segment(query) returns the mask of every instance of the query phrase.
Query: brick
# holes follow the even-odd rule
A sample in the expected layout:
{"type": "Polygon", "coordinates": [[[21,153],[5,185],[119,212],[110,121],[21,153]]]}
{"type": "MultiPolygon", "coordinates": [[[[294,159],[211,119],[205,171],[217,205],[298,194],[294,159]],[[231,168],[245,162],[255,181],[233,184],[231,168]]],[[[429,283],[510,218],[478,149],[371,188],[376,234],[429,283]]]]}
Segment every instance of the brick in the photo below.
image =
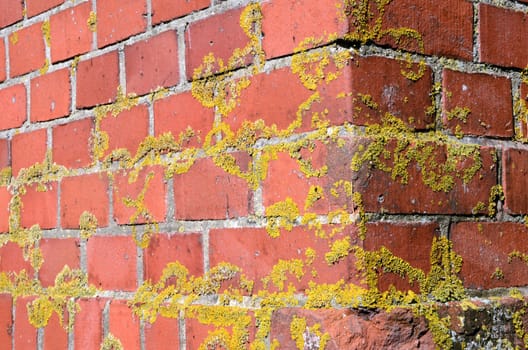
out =
{"type": "Polygon", "coordinates": [[[286,55],[294,52],[306,38],[311,38],[323,39],[322,44],[329,41],[328,35],[333,34],[344,35],[347,31],[348,25],[337,9],[338,1],[332,0],[313,1],[309,0],[301,0],[285,1],[284,0],[264,3],[262,7],[263,16],[262,29],[264,35],[263,40],[263,48],[266,54],[267,59],[286,55]]]}
{"type": "Polygon", "coordinates": [[[99,104],[103,104],[115,101],[119,84],[119,75],[118,56],[116,50],[81,62],[77,67],[77,108],[91,107],[99,104]]]}
{"type": "Polygon", "coordinates": [[[26,186],[26,194],[21,196],[22,203],[22,207],[20,215],[20,222],[22,227],[29,228],[36,224],[42,229],[51,229],[57,227],[57,223],[58,183],[53,182],[46,184],[46,190],[39,189],[37,185],[26,186]]]}
{"type": "Polygon", "coordinates": [[[114,290],[133,291],[137,288],[136,277],[136,246],[131,237],[121,236],[94,236],[89,239],[87,245],[87,253],[88,275],[89,282],[99,288],[107,290],[114,290]]]}
{"type": "Polygon", "coordinates": [[[164,221],[166,213],[166,202],[165,198],[166,190],[166,184],[164,177],[163,169],[158,167],[149,167],[141,170],[138,177],[134,182],[130,183],[129,173],[125,173],[119,172],[115,174],[113,186],[114,204],[114,218],[118,224],[127,224],[160,222],[164,221]],[[143,204],[148,212],[148,217],[142,215],[137,218],[132,219],[136,214],[137,208],[128,206],[124,203],[125,199],[137,200],[142,192],[144,197],[143,204]],[[143,192],[144,188],[147,191],[143,192]]]}
{"type": "Polygon", "coordinates": [[[66,265],[72,269],[80,269],[80,244],[79,239],[73,238],[62,238],[64,239],[49,238],[40,240],[40,247],[43,257],[43,263],[39,272],[39,278],[43,286],[46,287],[55,285],[55,279],[66,265]]]}
{"type": "Polygon", "coordinates": [[[109,113],[101,121],[100,127],[102,131],[107,133],[109,138],[108,143],[108,148],[105,152],[105,156],[110,154],[114,150],[123,148],[129,151],[132,156],[136,154],[139,144],[148,136],[149,120],[147,105],[142,104],[122,112],[114,117],[109,113]],[[127,132],[123,132],[123,125],[128,125],[127,132]]]}
{"type": "MultiPolygon", "coordinates": [[[[520,106],[525,105],[523,106],[528,106],[528,84],[524,83],[521,83],[520,90],[519,98],[520,102],[520,106]]],[[[518,121],[520,124],[520,128],[516,130],[516,135],[520,136],[524,138],[528,138],[528,120],[522,120],[522,119],[518,121]]]]}
{"type": "Polygon", "coordinates": [[[179,82],[178,40],[176,31],[170,30],[144,40],[129,46],[125,47],[125,62],[127,85],[127,92],[142,95],[161,87],[169,87],[175,85],[179,82]]]}
{"type": "MultiPolygon", "coordinates": [[[[418,32],[424,45],[423,53],[430,55],[436,55],[471,60],[473,47],[473,8],[470,2],[463,0],[451,0],[439,2],[432,0],[428,0],[417,2],[413,0],[396,0],[389,3],[385,9],[385,15],[382,19],[382,26],[383,30],[409,28],[418,32]]],[[[416,40],[402,37],[399,43],[388,35],[381,38],[380,44],[387,44],[408,51],[420,52],[421,50],[416,40]]]]}
{"type": "MultiPolygon", "coordinates": [[[[448,172],[447,176],[453,180],[453,188],[446,192],[442,190],[435,191],[429,186],[424,183],[420,167],[412,160],[405,169],[409,175],[407,184],[402,184],[399,177],[393,179],[389,173],[374,169],[370,169],[365,163],[353,177],[353,184],[354,190],[362,194],[364,207],[367,212],[394,213],[449,214],[467,214],[486,213],[491,189],[496,184],[497,170],[497,165],[494,160],[494,148],[480,147],[480,157],[483,165],[465,185],[462,180],[464,169],[468,169],[475,165],[474,160],[470,157],[463,157],[456,163],[456,168],[460,175],[448,172]]],[[[448,154],[447,146],[432,142],[433,151],[426,162],[428,166],[432,164],[445,164],[448,154]]],[[[391,152],[396,148],[396,140],[390,140],[384,149],[391,152]]],[[[392,154],[384,163],[392,168],[392,154]]],[[[431,169],[434,173],[438,173],[439,169],[431,169]]],[[[356,144],[353,149],[360,145],[356,144]]]]}
{"type": "Polygon", "coordinates": [[[53,63],[65,60],[80,54],[88,52],[91,48],[92,42],[92,33],[89,28],[88,21],[91,10],[91,3],[86,2],[60,12],[50,17],[50,36],[51,58],[53,63]]]}
{"type": "Polygon", "coordinates": [[[5,130],[21,126],[27,120],[26,95],[26,89],[23,84],[19,84],[6,88],[0,90],[0,103],[3,107],[4,117],[0,123],[0,130],[5,130]]]}
{"type": "Polygon", "coordinates": [[[88,211],[94,215],[97,219],[99,227],[104,227],[108,225],[108,215],[109,209],[107,189],[108,189],[108,180],[106,176],[102,174],[91,174],[64,178],[61,183],[61,196],[60,200],[61,220],[61,224],[63,228],[79,228],[79,217],[84,211],[88,211]]]}
{"type": "Polygon", "coordinates": [[[492,223],[461,222],[451,225],[451,239],[453,243],[453,250],[462,257],[463,263],[460,274],[466,288],[482,288],[486,289],[504,287],[524,286],[528,275],[528,267],[522,259],[513,257],[509,260],[509,255],[515,251],[525,254],[528,253],[528,245],[525,239],[520,239],[528,233],[528,229],[523,224],[503,222],[492,223]],[[496,275],[496,268],[503,273],[502,277],[496,275]]]}
{"type": "Polygon", "coordinates": [[[14,323],[14,327],[15,331],[14,336],[14,348],[18,350],[33,350],[37,348],[37,329],[32,325],[29,322],[28,314],[27,309],[27,305],[33,301],[35,297],[22,297],[17,299],[16,304],[16,311],[14,323]]]}
{"type": "Polygon", "coordinates": [[[526,175],[528,172],[528,165],[527,161],[528,157],[528,152],[525,150],[508,148],[503,151],[502,164],[503,169],[502,174],[503,183],[502,183],[505,196],[505,209],[512,214],[525,214],[528,210],[528,202],[524,194],[524,190],[528,184],[528,178],[526,175]]]}
{"type": "Polygon", "coordinates": [[[7,139],[0,139],[0,169],[10,166],[9,155],[9,140],[7,139]]]}
{"type": "Polygon", "coordinates": [[[168,350],[172,348],[179,348],[179,324],[177,319],[170,319],[159,316],[154,323],[146,323],[144,327],[146,350],[168,350]]]}
{"type": "Polygon", "coordinates": [[[143,0],[132,0],[124,2],[117,0],[108,0],[97,3],[97,43],[100,48],[116,42],[143,31],[146,29],[146,2],[143,0]]]}
{"type": "MultiPolygon", "coordinates": [[[[261,279],[270,273],[274,265],[281,260],[297,259],[306,260],[305,252],[309,247],[316,251],[316,258],[311,266],[305,267],[305,276],[298,281],[295,276],[288,274],[284,285],[286,288],[290,282],[299,290],[308,289],[308,282],[312,280],[317,283],[334,283],[341,279],[346,281],[359,283],[355,275],[355,260],[352,255],[333,265],[329,266],[325,259],[325,255],[329,250],[329,244],[332,240],[317,238],[314,233],[301,227],[295,227],[291,232],[283,231],[279,238],[271,238],[265,229],[247,228],[225,229],[211,229],[210,234],[210,266],[213,267],[222,262],[229,262],[241,268],[241,273],[255,282],[253,292],[261,290],[263,286],[261,279]],[[317,271],[317,276],[313,276],[311,271],[317,271]]],[[[352,245],[357,242],[357,229],[351,226],[345,232],[339,233],[334,236],[333,240],[342,239],[350,235],[352,245]]],[[[270,283],[270,289],[274,289],[270,283]]]]}
{"type": "MultiPolygon", "coordinates": [[[[418,130],[429,128],[434,121],[433,115],[427,114],[427,110],[431,106],[432,74],[430,67],[426,66],[422,77],[416,81],[410,80],[403,75],[401,71],[407,71],[406,62],[377,56],[354,58],[355,64],[351,64],[352,106],[354,113],[351,123],[359,125],[381,124],[384,116],[389,113],[406,123],[410,127],[418,130]],[[363,101],[362,96],[370,98],[372,103],[378,104],[376,109],[363,101]]],[[[412,71],[417,71],[418,67],[413,67],[412,71]]]]}
{"type": "Polygon", "coordinates": [[[13,300],[11,294],[0,294],[0,344],[11,344],[12,335],[13,319],[12,306],[13,308],[13,300]]]}
{"type": "Polygon", "coordinates": [[[474,74],[444,70],[443,75],[443,124],[453,133],[457,132],[457,125],[461,133],[480,136],[513,137],[513,113],[511,99],[511,82],[508,78],[482,74],[474,74]],[[461,120],[452,114],[456,108],[468,108],[470,112],[466,121],[461,120]]]}
{"type": "Polygon", "coordinates": [[[9,191],[6,187],[0,187],[0,232],[3,233],[8,232],[9,228],[9,204],[11,200],[11,195],[9,191]]]}
{"type": "Polygon", "coordinates": [[[170,262],[179,262],[188,269],[190,275],[199,276],[203,274],[203,252],[201,235],[193,233],[185,234],[167,234],[159,233],[152,237],[149,245],[144,252],[144,276],[145,280],[150,280],[154,282],[158,282],[164,269],[170,262]]]}
{"type": "Polygon", "coordinates": [[[8,242],[0,248],[0,271],[5,272],[13,272],[18,274],[24,269],[31,278],[33,270],[29,262],[24,259],[23,254],[23,250],[17,244],[12,242],[8,242]]]}
{"type": "Polygon", "coordinates": [[[52,129],[53,142],[52,151],[52,155],[53,161],[70,169],[74,169],[87,166],[92,163],[91,144],[90,140],[93,128],[93,118],[84,119],[57,126],[52,129]]]}
{"type": "Polygon", "coordinates": [[[44,37],[42,31],[42,23],[38,23],[19,30],[9,36],[10,76],[14,77],[22,75],[38,69],[45,65],[45,50],[44,37]]]}
{"type": "Polygon", "coordinates": [[[128,306],[126,300],[112,300],[110,304],[109,317],[109,332],[119,339],[124,349],[140,349],[139,320],[132,312],[132,311],[128,306]]]}
{"type": "Polygon", "coordinates": [[[63,0],[26,0],[26,5],[27,15],[28,17],[32,17],[36,15],[46,11],[63,3],[65,1],[63,0]]]}
{"type": "MultiPolygon", "coordinates": [[[[194,72],[203,62],[204,57],[212,52],[216,58],[222,60],[226,66],[230,58],[236,49],[243,49],[249,42],[249,38],[244,32],[240,25],[240,16],[242,13],[242,9],[235,9],[217,15],[211,16],[199,21],[190,24],[185,33],[186,55],[186,65],[187,79],[192,80],[194,76],[194,72]]],[[[247,56],[241,59],[243,63],[236,63],[233,68],[239,67],[250,62],[250,57],[247,56]]],[[[215,66],[212,73],[218,71],[219,67],[215,66]]]]}
{"type": "Polygon", "coordinates": [[[197,11],[209,7],[212,3],[208,0],[197,0],[193,1],[181,0],[152,0],[152,18],[153,24],[157,24],[187,15],[194,11],[197,11]]]}
{"type": "Polygon", "coordinates": [[[3,38],[0,38],[0,82],[4,81],[6,78],[6,65],[7,67],[5,44],[3,38]]]}
{"type": "Polygon", "coordinates": [[[186,173],[175,175],[174,180],[175,212],[176,219],[200,220],[201,219],[221,219],[238,217],[242,217],[248,214],[251,201],[251,193],[245,180],[229,174],[215,165],[211,159],[199,159],[194,164],[186,173]]]}
{"type": "Polygon", "coordinates": [[[76,349],[91,350],[99,350],[103,339],[103,332],[102,328],[103,322],[103,311],[105,306],[106,300],[98,298],[82,298],[77,301],[80,308],[79,312],[75,315],[74,332],[74,343],[76,349]]]}
{"type": "Polygon", "coordinates": [[[154,132],[157,137],[164,133],[171,132],[175,139],[178,140],[181,133],[185,132],[188,127],[194,130],[196,137],[189,141],[189,146],[198,147],[202,145],[205,138],[213,126],[214,120],[214,110],[211,108],[206,108],[197,100],[192,96],[191,92],[185,92],[155,101],[154,106],[154,132]]]}
{"type": "Polygon", "coordinates": [[[40,129],[35,131],[25,133],[17,134],[13,137],[11,145],[12,145],[12,169],[13,175],[17,175],[20,169],[29,167],[37,163],[42,163],[45,159],[47,148],[47,133],[46,129],[40,129]]]}
{"type": "Polygon", "coordinates": [[[32,122],[38,122],[51,120],[67,116],[70,111],[71,94],[69,69],[63,69],[37,77],[31,80],[31,95],[30,118],[32,122]]]}
{"type": "Polygon", "coordinates": [[[528,30],[527,16],[525,13],[484,4],[479,4],[479,12],[480,18],[478,32],[480,33],[479,38],[479,47],[480,61],[502,66],[510,67],[525,68],[526,64],[525,58],[528,54],[528,45],[524,39],[528,30]]]}
{"type": "MultiPolygon", "coordinates": [[[[364,249],[370,251],[379,250],[382,246],[388,249],[396,256],[401,258],[414,267],[420,269],[426,273],[430,272],[430,256],[433,238],[439,234],[439,227],[437,223],[426,223],[422,224],[412,223],[385,223],[377,222],[367,224],[367,231],[366,238],[364,242],[364,249]]],[[[419,292],[419,284],[410,285],[406,279],[391,273],[380,274],[378,288],[383,291],[388,289],[392,284],[398,290],[406,291],[412,288],[415,292],[419,292]]]]}
{"type": "Polygon", "coordinates": [[[19,21],[23,19],[23,2],[19,0],[0,0],[0,8],[2,8],[0,15],[0,28],[2,28],[19,21]]]}
{"type": "MultiPolygon", "coordinates": [[[[57,314],[53,313],[46,326],[44,329],[43,346],[43,350],[64,349],[68,349],[68,333],[60,323],[57,314]]],[[[63,322],[67,325],[68,318],[66,316],[63,322]]]]}

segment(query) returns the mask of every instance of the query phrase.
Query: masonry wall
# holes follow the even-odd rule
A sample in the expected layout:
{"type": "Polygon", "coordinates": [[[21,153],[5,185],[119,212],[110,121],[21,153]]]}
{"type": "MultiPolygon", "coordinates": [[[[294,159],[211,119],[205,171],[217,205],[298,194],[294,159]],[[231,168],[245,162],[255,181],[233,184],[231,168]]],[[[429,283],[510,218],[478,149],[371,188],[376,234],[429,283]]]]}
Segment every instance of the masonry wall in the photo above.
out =
{"type": "Polygon", "coordinates": [[[408,349],[523,348],[528,344],[525,287],[528,283],[528,125],[528,43],[528,1],[460,0],[136,0],[120,1],[0,0],[0,349],[408,349]]]}

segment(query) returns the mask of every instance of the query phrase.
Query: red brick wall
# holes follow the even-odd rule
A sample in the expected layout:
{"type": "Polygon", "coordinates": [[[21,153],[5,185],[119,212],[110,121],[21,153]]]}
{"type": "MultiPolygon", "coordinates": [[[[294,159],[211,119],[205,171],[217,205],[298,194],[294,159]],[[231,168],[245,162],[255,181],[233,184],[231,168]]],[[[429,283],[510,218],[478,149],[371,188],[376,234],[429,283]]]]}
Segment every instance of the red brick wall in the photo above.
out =
{"type": "Polygon", "coordinates": [[[321,349],[516,346],[528,345],[528,304],[521,293],[528,284],[528,176],[528,47],[526,43],[528,0],[507,0],[493,6],[489,1],[375,0],[92,0],[86,1],[0,0],[0,349],[321,349]]]}

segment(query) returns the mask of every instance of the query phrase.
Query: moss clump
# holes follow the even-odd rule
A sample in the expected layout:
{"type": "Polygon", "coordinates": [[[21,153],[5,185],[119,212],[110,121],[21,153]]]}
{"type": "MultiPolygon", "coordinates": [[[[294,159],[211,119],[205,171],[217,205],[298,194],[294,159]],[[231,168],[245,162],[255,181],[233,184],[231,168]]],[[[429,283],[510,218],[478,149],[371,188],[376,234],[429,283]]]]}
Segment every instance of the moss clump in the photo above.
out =
{"type": "Polygon", "coordinates": [[[94,214],[91,213],[87,211],[85,211],[80,215],[79,220],[79,224],[80,234],[81,238],[86,239],[90,238],[96,231],[98,225],[98,221],[94,214]]]}
{"type": "Polygon", "coordinates": [[[124,349],[120,340],[111,333],[108,333],[106,337],[104,339],[101,345],[100,350],[124,350],[124,349]]]}
{"type": "Polygon", "coordinates": [[[291,231],[296,220],[299,216],[299,210],[297,206],[289,196],[283,201],[271,205],[266,208],[266,217],[268,222],[266,226],[266,229],[271,238],[275,238],[279,237],[281,228],[291,231]]]}

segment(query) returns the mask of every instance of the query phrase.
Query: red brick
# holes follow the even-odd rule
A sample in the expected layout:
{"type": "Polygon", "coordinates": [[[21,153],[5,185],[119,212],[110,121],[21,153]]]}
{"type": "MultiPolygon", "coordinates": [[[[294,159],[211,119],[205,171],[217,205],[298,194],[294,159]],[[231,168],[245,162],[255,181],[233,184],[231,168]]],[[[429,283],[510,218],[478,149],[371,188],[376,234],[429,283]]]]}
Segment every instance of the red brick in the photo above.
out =
{"type": "Polygon", "coordinates": [[[3,107],[4,117],[0,123],[0,130],[4,130],[19,127],[25,122],[27,117],[26,98],[26,89],[24,85],[20,84],[5,88],[0,90],[0,103],[3,107]]]}
{"type": "Polygon", "coordinates": [[[147,323],[145,325],[145,340],[146,350],[167,350],[176,348],[177,350],[179,347],[179,324],[177,319],[170,319],[159,316],[153,324],[147,323]]]}
{"type": "Polygon", "coordinates": [[[101,122],[101,130],[107,133],[109,138],[108,143],[108,148],[105,153],[105,156],[109,154],[114,150],[124,148],[128,150],[132,156],[136,154],[139,144],[148,136],[149,121],[148,110],[146,105],[141,104],[123,112],[114,117],[109,113],[101,122]],[[127,124],[127,132],[123,132],[123,126],[127,124]]]}
{"type": "Polygon", "coordinates": [[[527,15],[522,12],[506,9],[484,4],[479,4],[479,12],[480,18],[478,31],[479,33],[479,52],[481,61],[502,66],[522,68],[526,66],[526,58],[528,54],[528,45],[524,39],[528,31],[527,15]]]}
{"type": "MultiPolygon", "coordinates": [[[[403,259],[413,267],[420,269],[426,273],[430,272],[430,256],[433,238],[438,235],[439,227],[437,223],[426,223],[422,224],[410,223],[385,223],[377,222],[368,224],[366,238],[364,242],[364,249],[370,251],[379,250],[382,246],[388,249],[396,256],[403,259]]],[[[387,290],[390,285],[394,286],[399,290],[407,291],[410,287],[416,292],[420,292],[417,283],[411,286],[406,279],[394,274],[387,273],[379,276],[379,286],[380,290],[387,290]]]]}
{"type": "Polygon", "coordinates": [[[525,150],[508,148],[503,151],[502,165],[503,169],[502,175],[503,183],[503,188],[505,196],[505,208],[509,213],[516,214],[525,214],[528,210],[528,201],[524,195],[525,188],[528,184],[528,152],[525,150]]]}
{"type": "MultiPolygon", "coordinates": [[[[57,314],[53,313],[46,326],[44,329],[43,346],[43,350],[66,349],[68,348],[68,333],[60,323],[57,314]]],[[[67,318],[65,318],[63,322],[66,322],[67,326],[67,318]]]]}
{"type": "Polygon", "coordinates": [[[0,82],[4,81],[6,78],[6,56],[5,43],[3,39],[1,40],[0,41],[0,82]]]}
{"type": "Polygon", "coordinates": [[[40,247],[43,257],[43,263],[39,272],[39,279],[44,287],[53,286],[55,283],[55,279],[66,265],[72,269],[80,269],[80,255],[79,240],[75,238],[67,238],[61,239],[49,238],[40,240],[40,247]]]}
{"type": "MultiPolygon", "coordinates": [[[[409,28],[418,32],[423,42],[425,54],[460,58],[468,60],[472,59],[473,43],[473,11],[471,2],[463,0],[449,0],[440,2],[433,0],[428,0],[417,2],[413,0],[396,0],[389,3],[385,9],[385,15],[382,19],[382,28],[386,30],[391,29],[409,28]]],[[[390,45],[404,50],[417,52],[421,51],[416,40],[402,37],[400,43],[396,43],[394,39],[388,35],[381,38],[380,43],[390,45]]]]}
{"type": "Polygon", "coordinates": [[[197,100],[192,96],[191,92],[185,92],[155,101],[154,106],[154,132],[156,136],[160,135],[167,132],[171,132],[175,139],[178,140],[180,134],[184,132],[189,127],[194,130],[196,137],[189,141],[189,145],[195,147],[201,146],[206,136],[213,127],[214,119],[214,110],[211,108],[206,108],[197,100]]]}
{"type": "MultiPolygon", "coordinates": [[[[462,157],[455,166],[459,175],[452,173],[447,173],[453,180],[453,188],[446,192],[442,190],[435,191],[424,182],[420,167],[412,160],[406,168],[408,175],[408,183],[402,185],[400,177],[393,179],[390,173],[375,169],[369,169],[369,165],[364,164],[353,177],[353,188],[362,194],[364,207],[367,212],[398,213],[443,214],[464,214],[487,213],[487,206],[492,186],[496,185],[497,169],[493,154],[495,149],[487,147],[480,147],[480,157],[483,165],[465,185],[462,180],[464,170],[474,166],[474,160],[470,157],[462,157]]],[[[447,146],[431,142],[434,151],[425,163],[429,165],[436,163],[441,165],[445,163],[448,155],[447,146]]],[[[385,149],[391,153],[396,146],[396,140],[389,140],[385,149]]],[[[384,162],[386,166],[392,167],[393,155],[384,162]]],[[[438,173],[439,169],[431,169],[434,173],[438,173]]],[[[352,149],[357,149],[357,145],[352,149]]]]}
{"type": "MultiPolygon", "coordinates": [[[[235,9],[224,13],[208,17],[204,19],[190,24],[187,29],[185,34],[186,54],[186,67],[187,77],[190,81],[194,75],[194,70],[200,66],[203,62],[204,57],[212,52],[216,58],[221,59],[226,66],[235,49],[243,49],[249,42],[249,38],[244,32],[240,25],[240,16],[243,9],[235,9]]],[[[250,62],[250,57],[246,57],[241,60],[246,64],[250,62]]],[[[242,64],[236,64],[237,68],[242,64]]],[[[218,65],[214,70],[218,70],[218,65]]]]}
{"type": "Polygon", "coordinates": [[[166,203],[165,199],[166,189],[166,184],[164,177],[163,169],[158,167],[142,169],[137,179],[131,183],[129,181],[129,173],[125,173],[119,172],[115,174],[113,186],[114,192],[114,218],[118,224],[150,223],[164,221],[166,213],[166,203]],[[148,218],[142,215],[133,222],[130,219],[136,214],[137,208],[127,206],[124,202],[125,199],[137,200],[144,188],[146,188],[143,203],[149,214],[148,218]],[[147,184],[147,177],[152,176],[147,184]]]}
{"type": "MultiPolygon", "coordinates": [[[[402,74],[402,70],[407,70],[405,62],[382,57],[371,56],[369,57],[358,57],[351,66],[352,72],[351,82],[354,114],[352,122],[359,125],[381,124],[383,117],[388,113],[402,120],[411,128],[420,129],[430,128],[434,121],[433,116],[427,114],[427,109],[431,106],[432,72],[430,68],[426,66],[423,76],[416,81],[408,79],[402,74]],[[361,95],[371,98],[373,103],[377,104],[378,108],[371,108],[362,101],[361,95]]],[[[417,67],[412,69],[417,72],[417,67]]]]}
{"type": "Polygon", "coordinates": [[[19,21],[23,19],[23,2],[19,0],[0,0],[0,7],[2,10],[0,13],[0,28],[2,28],[19,21]]]}
{"type": "Polygon", "coordinates": [[[63,69],[36,78],[31,80],[31,100],[30,113],[32,122],[46,121],[67,116],[70,111],[70,103],[71,99],[70,90],[70,77],[68,69],[63,69]]]}
{"type": "Polygon", "coordinates": [[[124,349],[140,349],[139,320],[132,312],[132,311],[128,306],[126,300],[112,300],[110,304],[109,317],[109,332],[119,339],[124,349]]]}
{"type": "Polygon", "coordinates": [[[0,169],[7,167],[10,165],[9,160],[9,140],[7,139],[0,139],[0,169]]]}
{"type": "Polygon", "coordinates": [[[103,339],[103,332],[102,328],[103,322],[103,312],[106,301],[98,298],[88,299],[81,298],[77,302],[80,307],[80,311],[75,315],[74,332],[74,343],[76,349],[91,350],[99,350],[103,339]]]}
{"type": "Polygon", "coordinates": [[[9,231],[9,204],[11,199],[11,195],[9,191],[6,187],[0,187],[0,232],[4,233],[9,231]]]}
{"type": "Polygon", "coordinates": [[[136,277],[136,246],[131,237],[121,236],[94,236],[89,239],[87,245],[87,254],[88,274],[89,282],[98,288],[110,290],[116,290],[133,291],[137,288],[136,277]]]}
{"type": "Polygon", "coordinates": [[[144,279],[155,282],[159,281],[164,268],[171,262],[179,262],[188,269],[190,275],[199,276],[203,273],[203,253],[201,235],[199,234],[189,233],[191,234],[157,234],[153,236],[148,247],[144,252],[144,262],[145,266],[144,273],[144,279]]]}
{"type": "Polygon", "coordinates": [[[80,120],[57,126],[52,129],[53,141],[52,153],[53,161],[70,169],[73,169],[87,166],[91,164],[92,160],[90,140],[92,133],[93,121],[90,117],[85,119],[80,120]]]}
{"type": "Polygon", "coordinates": [[[520,237],[528,235],[528,230],[523,224],[503,222],[492,223],[460,222],[453,225],[451,229],[451,238],[453,242],[453,250],[463,258],[461,277],[466,288],[482,288],[486,289],[504,287],[524,286],[528,277],[528,267],[525,262],[518,258],[508,259],[509,254],[515,251],[528,254],[528,242],[520,237]],[[502,279],[495,277],[494,273],[498,267],[504,275],[502,279]]]}
{"type": "Polygon", "coordinates": [[[0,248],[0,271],[5,272],[14,272],[18,274],[20,271],[25,270],[31,278],[33,271],[29,262],[24,259],[23,254],[23,250],[17,244],[12,242],[8,242],[8,243],[1,247],[0,248]]]}
{"type": "Polygon", "coordinates": [[[37,223],[41,229],[51,229],[57,227],[57,208],[58,196],[57,191],[58,183],[54,182],[46,184],[46,190],[39,189],[37,185],[28,186],[25,194],[21,196],[22,204],[23,205],[21,210],[20,221],[22,227],[29,228],[37,223]]]}
{"type": "Polygon", "coordinates": [[[154,24],[156,24],[173,19],[184,16],[191,13],[191,12],[203,9],[207,7],[211,4],[210,0],[196,0],[192,1],[182,0],[152,0],[152,20],[154,24]]]}
{"type": "Polygon", "coordinates": [[[13,77],[18,76],[33,71],[42,67],[45,65],[45,48],[44,37],[42,31],[42,23],[37,23],[13,33],[9,37],[10,76],[13,77]]]}
{"type": "MultiPolygon", "coordinates": [[[[261,290],[263,286],[261,279],[270,273],[274,265],[281,260],[297,259],[306,260],[305,254],[308,247],[315,250],[317,256],[312,266],[305,267],[305,275],[300,281],[294,276],[288,274],[284,285],[286,288],[290,282],[300,290],[307,288],[310,280],[319,283],[334,283],[341,279],[350,282],[359,282],[356,278],[354,259],[352,255],[333,265],[329,266],[325,259],[325,255],[329,250],[329,240],[316,237],[314,233],[301,227],[296,227],[290,232],[285,231],[277,238],[271,238],[265,229],[248,228],[226,229],[211,229],[210,234],[210,266],[213,267],[222,262],[229,262],[241,268],[246,277],[255,281],[253,292],[261,290]],[[312,270],[317,271],[317,277],[312,276],[312,270]]],[[[333,240],[342,239],[351,236],[351,245],[357,241],[357,231],[353,226],[345,231],[334,236],[333,240]]]]}
{"type": "Polygon", "coordinates": [[[142,95],[161,87],[169,87],[175,85],[179,82],[178,40],[176,31],[170,30],[129,46],[125,47],[125,60],[127,84],[127,92],[142,95]]]}
{"type": "MultiPolygon", "coordinates": [[[[521,105],[528,106],[528,84],[524,83],[521,83],[520,90],[520,94],[519,98],[521,105]]],[[[520,136],[524,138],[528,138],[528,120],[519,120],[520,126],[519,130],[517,130],[517,132],[520,136]]]]}
{"type": "Polygon", "coordinates": [[[65,1],[63,0],[26,0],[26,4],[27,16],[31,17],[46,11],[63,3],[65,1]]]}
{"type": "Polygon", "coordinates": [[[92,33],[88,25],[88,20],[90,16],[91,8],[91,3],[86,2],[60,12],[50,17],[50,35],[51,57],[52,62],[62,61],[77,55],[87,52],[91,49],[92,41],[92,33]]]}
{"type": "Polygon", "coordinates": [[[328,34],[334,34],[343,35],[347,30],[348,26],[344,18],[340,18],[340,14],[337,7],[338,1],[334,0],[324,0],[320,1],[304,0],[300,0],[286,1],[283,0],[264,3],[262,7],[263,16],[262,29],[264,35],[263,40],[263,47],[267,58],[271,58],[286,55],[294,52],[306,38],[324,39],[322,43],[329,41],[328,34]]]}
{"type": "Polygon", "coordinates": [[[460,131],[465,134],[486,136],[507,137],[513,136],[513,113],[511,99],[511,82],[508,78],[482,74],[472,74],[448,70],[444,70],[443,75],[443,124],[454,134],[458,124],[460,127],[460,131]],[[463,108],[469,108],[470,112],[466,122],[449,115],[456,107],[463,108]]]}
{"type": "Polygon", "coordinates": [[[17,134],[12,138],[12,169],[13,175],[17,175],[20,169],[29,167],[37,163],[42,163],[45,159],[47,148],[47,133],[46,129],[40,129],[35,131],[25,133],[17,134]]]}
{"type": "Polygon", "coordinates": [[[63,228],[79,228],[79,217],[84,211],[88,211],[94,215],[97,219],[99,227],[104,227],[108,225],[108,215],[109,209],[107,189],[108,189],[108,180],[106,176],[102,174],[91,174],[64,178],[61,183],[61,196],[60,200],[61,210],[61,223],[63,228]]]}
{"type": "Polygon", "coordinates": [[[35,298],[31,297],[22,297],[17,299],[16,304],[16,312],[14,324],[15,333],[14,334],[14,348],[18,350],[33,350],[37,348],[37,329],[32,325],[29,322],[27,306],[35,298]]]}
{"type": "Polygon", "coordinates": [[[77,107],[81,108],[94,106],[98,104],[103,104],[115,101],[119,84],[119,75],[118,56],[116,50],[97,57],[80,62],[77,68],[77,107]]]}
{"type": "Polygon", "coordinates": [[[13,315],[12,311],[13,302],[11,294],[0,294],[0,344],[11,344],[12,335],[13,319],[13,315]]]}
{"type": "Polygon", "coordinates": [[[221,219],[238,217],[242,217],[248,214],[251,201],[251,194],[246,181],[228,173],[215,165],[211,159],[200,159],[185,173],[174,176],[174,190],[176,214],[176,219],[187,219],[191,220],[208,219],[221,219]]]}
{"type": "Polygon", "coordinates": [[[97,3],[97,41],[100,48],[116,42],[143,31],[146,29],[146,2],[143,0],[130,0],[125,2],[117,0],[107,0],[97,3]]]}

